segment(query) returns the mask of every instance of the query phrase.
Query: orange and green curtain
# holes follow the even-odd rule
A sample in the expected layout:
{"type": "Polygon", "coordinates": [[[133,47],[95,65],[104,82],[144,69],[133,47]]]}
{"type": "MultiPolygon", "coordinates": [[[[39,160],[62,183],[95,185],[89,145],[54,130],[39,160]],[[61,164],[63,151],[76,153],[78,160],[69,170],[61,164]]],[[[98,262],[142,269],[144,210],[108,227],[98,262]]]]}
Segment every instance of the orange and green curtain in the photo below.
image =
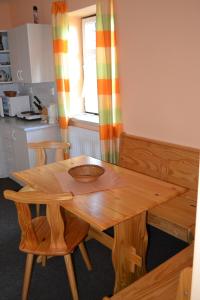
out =
{"type": "Polygon", "coordinates": [[[70,97],[69,74],[68,69],[69,71],[68,64],[69,66],[68,59],[68,37],[69,27],[68,20],[67,7],[66,2],[61,0],[59,1],[53,0],[51,8],[52,18],[53,40],[53,46],[55,66],[55,70],[56,82],[58,98],[58,111],[59,125],[61,129],[62,139],[65,140],[67,139],[67,133],[68,121],[70,109],[70,97]]]}
{"type": "Polygon", "coordinates": [[[122,130],[122,124],[121,105],[119,92],[118,64],[117,59],[116,38],[113,0],[97,0],[96,33],[97,57],[97,77],[98,95],[99,107],[100,129],[101,151],[103,160],[116,164],[118,160],[119,152],[119,141],[122,130]]]}

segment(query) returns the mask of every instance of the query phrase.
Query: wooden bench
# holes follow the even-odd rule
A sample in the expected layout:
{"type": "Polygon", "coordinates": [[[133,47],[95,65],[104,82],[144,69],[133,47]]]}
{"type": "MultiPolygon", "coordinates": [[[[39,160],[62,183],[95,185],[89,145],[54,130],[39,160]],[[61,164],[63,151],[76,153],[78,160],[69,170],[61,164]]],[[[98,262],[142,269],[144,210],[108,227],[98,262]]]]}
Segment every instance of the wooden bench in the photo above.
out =
{"type": "MultiPolygon", "coordinates": [[[[191,245],[186,248],[147,274],[143,277],[110,298],[106,297],[105,296],[104,300],[153,300],[176,300],[181,271],[188,267],[192,266],[193,258],[193,245],[191,245]]],[[[183,299],[189,299],[188,297],[183,299]]]]}
{"type": "Polygon", "coordinates": [[[180,196],[152,209],[148,215],[148,222],[149,224],[178,238],[189,243],[194,239],[195,218],[196,210],[197,189],[199,161],[199,150],[193,148],[167,143],[145,138],[138,137],[124,133],[121,136],[120,149],[119,166],[127,168],[159,179],[185,187],[187,191],[184,195],[180,196]]]}

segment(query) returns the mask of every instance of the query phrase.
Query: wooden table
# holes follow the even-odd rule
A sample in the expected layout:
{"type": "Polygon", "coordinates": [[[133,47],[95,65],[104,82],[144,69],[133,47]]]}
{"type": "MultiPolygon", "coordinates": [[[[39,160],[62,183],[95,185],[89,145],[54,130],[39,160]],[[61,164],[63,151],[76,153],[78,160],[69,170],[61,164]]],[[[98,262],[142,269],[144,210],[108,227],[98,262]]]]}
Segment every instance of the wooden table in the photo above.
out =
{"type": "Polygon", "coordinates": [[[91,235],[112,249],[112,259],[115,272],[115,283],[114,292],[118,292],[140,277],[145,274],[146,270],[145,266],[146,252],[148,241],[146,226],[146,215],[149,209],[174,197],[185,192],[185,188],[178,186],[132,171],[94,159],[90,157],[82,156],[35,168],[13,173],[14,176],[21,181],[39,191],[57,193],[63,191],[56,175],[54,174],[64,172],[73,166],[84,164],[97,164],[102,166],[111,168],[117,173],[128,178],[128,184],[117,188],[100,191],[82,195],[74,196],[73,200],[66,202],[62,205],[65,209],[87,221],[91,226],[91,235]],[[114,239],[108,236],[102,231],[114,226],[114,239]]]}

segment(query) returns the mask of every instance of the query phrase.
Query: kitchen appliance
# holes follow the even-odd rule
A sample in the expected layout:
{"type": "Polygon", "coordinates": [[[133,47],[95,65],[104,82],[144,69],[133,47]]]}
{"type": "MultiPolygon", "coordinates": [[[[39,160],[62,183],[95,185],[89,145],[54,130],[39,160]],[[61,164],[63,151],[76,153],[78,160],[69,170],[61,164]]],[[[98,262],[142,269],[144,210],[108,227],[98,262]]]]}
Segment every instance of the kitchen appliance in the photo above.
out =
{"type": "Polygon", "coordinates": [[[42,115],[40,113],[36,113],[32,111],[24,111],[26,112],[22,112],[17,114],[17,118],[22,119],[28,121],[40,120],[42,119],[42,115]]]}
{"type": "Polygon", "coordinates": [[[3,117],[6,115],[7,116],[13,117],[17,115],[19,113],[26,111],[30,111],[30,105],[29,96],[25,96],[9,97],[3,96],[1,97],[0,98],[0,116],[3,117]]]}

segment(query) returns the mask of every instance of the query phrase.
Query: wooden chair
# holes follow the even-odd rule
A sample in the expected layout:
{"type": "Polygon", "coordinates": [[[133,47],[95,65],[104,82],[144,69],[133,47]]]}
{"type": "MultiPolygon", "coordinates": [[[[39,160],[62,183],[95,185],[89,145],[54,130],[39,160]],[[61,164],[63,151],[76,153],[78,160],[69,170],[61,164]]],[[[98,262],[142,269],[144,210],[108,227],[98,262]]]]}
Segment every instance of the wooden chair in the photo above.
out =
{"type": "Polygon", "coordinates": [[[54,148],[55,152],[55,161],[63,160],[69,158],[69,152],[70,144],[66,142],[48,141],[40,141],[42,142],[28,143],[28,148],[30,149],[34,149],[36,152],[36,166],[40,166],[46,164],[47,160],[47,155],[46,150],[50,149],[53,150],[54,148]]]}
{"type": "MultiPolygon", "coordinates": [[[[65,142],[49,141],[42,141],[40,142],[28,143],[28,148],[31,149],[35,150],[36,154],[36,161],[35,166],[41,166],[46,164],[47,162],[47,150],[54,150],[55,154],[54,159],[55,162],[58,161],[66,159],[70,158],[69,157],[69,152],[70,144],[65,142]]],[[[38,203],[36,206],[36,215],[39,216],[40,212],[40,206],[38,203]]]]}
{"type": "Polygon", "coordinates": [[[13,200],[16,204],[18,215],[18,219],[21,230],[21,240],[19,249],[27,254],[22,293],[22,300],[26,300],[28,296],[28,292],[34,255],[51,256],[64,256],[70,286],[73,300],[78,300],[78,295],[71,257],[71,254],[78,245],[88,270],[91,270],[91,265],[86,251],[84,247],[83,242],[88,233],[89,228],[89,224],[82,220],[71,216],[66,217],[62,212],[60,205],[61,202],[71,200],[73,196],[69,193],[57,194],[48,194],[34,191],[30,192],[23,191],[19,192],[15,192],[10,190],[4,190],[4,197],[9,200],[13,200]],[[47,212],[46,216],[41,216],[32,218],[31,213],[29,208],[29,204],[45,204],[47,208],[47,212]]]}

